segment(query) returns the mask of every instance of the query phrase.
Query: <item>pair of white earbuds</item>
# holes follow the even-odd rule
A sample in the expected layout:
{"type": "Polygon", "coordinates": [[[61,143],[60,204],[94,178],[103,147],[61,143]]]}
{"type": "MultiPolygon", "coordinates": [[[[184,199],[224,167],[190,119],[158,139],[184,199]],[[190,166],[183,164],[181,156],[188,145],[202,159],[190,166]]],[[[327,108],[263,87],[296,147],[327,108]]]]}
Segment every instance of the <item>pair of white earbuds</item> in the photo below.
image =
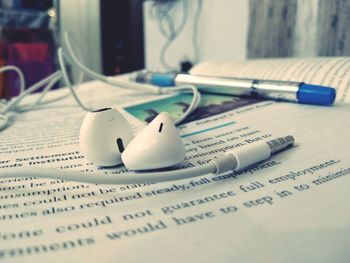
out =
{"type": "Polygon", "coordinates": [[[130,170],[146,170],[164,168],[175,165],[182,161],[185,156],[185,148],[179,134],[174,125],[171,116],[167,113],[161,113],[150,123],[134,138],[132,130],[127,121],[121,113],[114,108],[103,108],[101,109],[92,111],[87,114],[81,126],[79,139],[80,151],[87,159],[96,165],[101,166],[115,166],[122,163],[130,170]]]}
{"type": "Polygon", "coordinates": [[[0,178],[33,177],[55,179],[100,184],[129,184],[162,182],[175,180],[186,179],[207,174],[219,174],[231,170],[241,170],[259,162],[267,159],[272,155],[292,145],[295,139],[291,136],[282,137],[267,141],[259,141],[231,150],[203,165],[181,169],[165,171],[156,171],[154,170],[173,166],[183,161],[185,156],[185,148],[171,118],[168,113],[161,113],[134,138],[131,128],[122,114],[114,108],[105,108],[89,112],[82,123],[79,141],[81,153],[94,164],[100,166],[115,166],[122,163],[130,170],[136,171],[129,174],[121,175],[85,173],[72,170],[49,169],[45,168],[17,168],[1,169],[0,178]]]}
{"type": "MultiPolygon", "coordinates": [[[[267,159],[273,154],[286,148],[294,143],[294,139],[291,135],[264,142],[256,142],[240,148],[226,152],[224,155],[214,159],[207,164],[197,167],[161,172],[154,171],[154,170],[173,166],[182,162],[185,158],[186,152],[183,142],[175,126],[171,117],[168,113],[161,113],[154,118],[143,130],[134,137],[131,129],[127,121],[121,113],[114,108],[103,108],[101,109],[92,111],[87,114],[82,124],[80,131],[79,143],[81,153],[90,161],[94,164],[100,166],[115,166],[123,163],[127,169],[138,172],[120,179],[128,183],[133,182],[150,182],[167,181],[188,178],[203,175],[209,173],[217,174],[231,170],[240,170],[258,162],[267,159]]],[[[114,183],[119,179],[114,177],[114,183]]]]}

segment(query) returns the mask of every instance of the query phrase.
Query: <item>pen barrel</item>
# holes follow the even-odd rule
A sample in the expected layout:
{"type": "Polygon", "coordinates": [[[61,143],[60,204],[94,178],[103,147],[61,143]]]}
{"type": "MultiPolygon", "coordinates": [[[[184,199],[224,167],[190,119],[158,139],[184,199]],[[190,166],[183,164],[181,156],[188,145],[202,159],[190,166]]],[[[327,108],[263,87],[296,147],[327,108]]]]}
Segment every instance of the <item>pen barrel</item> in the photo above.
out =
{"type": "Polygon", "coordinates": [[[299,82],[280,81],[268,80],[261,80],[220,77],[212,77],[183,74],[178,74],[175,78],[175,82],[177,86],[182,85],[195,85],[200,90],[204,92],[223,94],[242,96],[250,96],[275,99],[292,101],[297,102],[297,93],[301,83],[299,82]]]}
{"type": "Polygon", "coordinates": [[[255,80],[252,87],[251,88],[251,95],[255,95],[253,94],[256,93],[256,96],[264,98],[269,98],[273,99],[291,101],[294,102],[298,102],[298,98],[297,96],[299,88],[301,83],[299,82],[280,81],[268,80],[255,80]]]}
{"type": "Polygon", "coordinates": [[[225,94],[241,96],[244,95],[250,95],[250,91],[253,83],[252,80],[246,79],[241,79],[212,77],[200,76],[184,74],[178,74],[175,78],[175,82],[177,86],[190,84],[195,86],[202,91],[207,92],[225,94]]]}

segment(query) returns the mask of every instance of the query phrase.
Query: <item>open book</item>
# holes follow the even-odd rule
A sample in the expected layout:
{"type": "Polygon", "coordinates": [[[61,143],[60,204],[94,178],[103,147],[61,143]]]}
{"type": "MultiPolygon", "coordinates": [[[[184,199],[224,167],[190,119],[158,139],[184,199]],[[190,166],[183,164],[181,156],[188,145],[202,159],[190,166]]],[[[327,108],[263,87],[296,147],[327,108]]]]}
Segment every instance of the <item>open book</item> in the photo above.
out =
{"type": "MultiPolygon", "coordinates": [[[[192,73],[196,74],[304,81],[313,84],[322,84],[338,88],[337,103],[333,106],[326,107],[269,101],[220,95],[204,95],[202,104],[187,122],[177,127],[183,138],[187,153],[185,160],[178,166],[183,168],[200,165],[232,149],[257,141],[290,134],[296,138],[296,146],[247,170],[211,176],[206,175],[196,178],[167,183],[124,185],[96,185],[32,178],[5,178],[1,176],[1,169],[12,167],[48,167],[122,176],[129,172],[123,167],[104,168],[95,166],[80,154],[78,144],[79,128],[85,114],[70,97],[35,111],[13,115],[13,124],[0,133],[0,262],[9,262],[194,262],[347,262],[349,257],[350,231],[349,187],[350,181],[350,109],[349,100],[350,72],[350,58],[339,58],[258,60],[225,64],[204,62],[193,69],[192,73]]],[[[174,117],[182,112],[190,99],[186,94],[159,97],[122,90],[95,81],[84,84],[78,91],[84,102],[95,107],[117,105],[124,113],[136,132],[158,112],[167,111],[174,117]]],[[[60,96],[67,89],[50,92],[50,97],[60,96]]]]}

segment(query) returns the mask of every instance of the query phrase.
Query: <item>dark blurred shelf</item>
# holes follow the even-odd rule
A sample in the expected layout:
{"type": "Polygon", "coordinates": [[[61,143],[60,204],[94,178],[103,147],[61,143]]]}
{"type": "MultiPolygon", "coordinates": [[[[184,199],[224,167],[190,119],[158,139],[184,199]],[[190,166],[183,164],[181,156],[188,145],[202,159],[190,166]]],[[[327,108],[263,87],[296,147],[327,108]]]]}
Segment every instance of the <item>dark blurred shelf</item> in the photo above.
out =
{"type": "Polygon", "coordinates": [[[6,9],[0,8],[0,27],[11,28],[15,28],[38,29],[44,29],[49,27],[50,17],[47,11],[24,10],[20,9],[19,10],[15,9],[6,9]]]}

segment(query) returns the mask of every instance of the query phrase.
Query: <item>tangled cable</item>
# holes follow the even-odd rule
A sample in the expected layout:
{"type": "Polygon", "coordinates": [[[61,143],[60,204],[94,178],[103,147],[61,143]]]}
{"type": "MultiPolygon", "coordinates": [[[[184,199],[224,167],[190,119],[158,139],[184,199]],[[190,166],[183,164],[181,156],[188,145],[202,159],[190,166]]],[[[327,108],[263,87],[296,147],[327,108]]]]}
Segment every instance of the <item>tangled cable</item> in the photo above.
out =
{"type": "Polygon", "coordinates": [[[67,32],[63,34],[63,42],[65,45],[65,52],[62,47],[58,48],[57,54],[60,70],[57,71],[26,89],[25,88],[25,81],[23,73],[18,67],[10,65],[0,69],[0,73],[8,71],[15,71],[19,78],[20,91],[18,96],[7,102],[2,102],[0,109],[0,130],[6,127],[8,123],[8,119],[7,114],[10,112],[23,112],[32,110],[42,105],[63,99],[71,94],[77,103],[83,110],[88,111],[93,109],[83,103],[76,91],[80,85],[85,75],[116,87],[148,93],[154,94],[191,93],[193,94],[192,100],[189,106],[183,114],[178,119],[174,120],[174,124],[179,124],[191,114],[198,106],[201,100],[201,96],[197,88],[191,85],[187,85],[178,87],[172,87],[164,89],[159,87],[147,84],[141,84],[123,80],[117,78],[105,76],[94,71],[85,66],[81,59],[79,59],[73,49],[71,42],[71,34],[67,32]],[[44,99],[48,93],[61,79],[64,83],[69,92],[58,97],[49,99],[44,99]],[[80,73],[77,82],[75,83],[70,79],[67,68],[68,63],[79,70],[80,73]],[[21,103],[24,98],[40,89],[43,88],[42,92],[34,102],[28,103],[21,103]]]}

